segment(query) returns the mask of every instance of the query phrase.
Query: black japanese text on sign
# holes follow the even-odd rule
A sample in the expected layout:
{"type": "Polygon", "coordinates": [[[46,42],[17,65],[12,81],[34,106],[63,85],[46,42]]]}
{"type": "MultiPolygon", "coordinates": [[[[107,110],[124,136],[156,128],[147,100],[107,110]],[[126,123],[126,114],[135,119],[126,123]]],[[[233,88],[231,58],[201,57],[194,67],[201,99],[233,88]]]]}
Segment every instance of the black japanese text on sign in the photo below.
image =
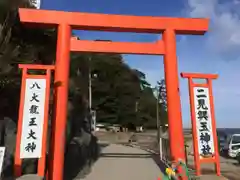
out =
{"type": "MultiPolygon", "coordinates": [[[[34,91],[32,94],[32,97],[30,101],[31,106],[30,107],[29,112],[32,116],[29,120],[29,125],[28,123],[29,129],[29,131],[27,139],[29,139],[29,142],[25,148],[26,151],[29,152],[34,152],[35,148],[36,150],[36,145],[34,141],[35,140],[37,139],[36,134],[36,132],[30,127],[34,126],[38,126],[37,125],[35,114],[39,114],[38,108],[39,108],[38,102],[39,104],[40,100],[38,96],[34,91]]],[[[41,89],[40,85],[36,82],[34,82],[30,88],[30,89],[34,90],[35,88],[37,89],[41,89]]]]}
{"type": "Polygon", "coordinates": [[[26,78],[25,93],[25,97],[24,101],[22,129],[20,148],[20,157],[21,159],[28,158],[40,158],[42,155],[42,147],[43,129],[45,109],[46,88],[47,80],[43,78],[42,79],[38,79],[28,78],[27,80],[26,78]]]}
{"type": "Polygon", "coordinates": [[[212,133],[211,118],[210,111],[209,96],[208,92],[208,88],[205,88],[195,87],[195,101],[196,119],[197,125],[198,137],[199,151],[200,155],[205,156],[212,155],[214,152],[213,140],[212,133]]]}

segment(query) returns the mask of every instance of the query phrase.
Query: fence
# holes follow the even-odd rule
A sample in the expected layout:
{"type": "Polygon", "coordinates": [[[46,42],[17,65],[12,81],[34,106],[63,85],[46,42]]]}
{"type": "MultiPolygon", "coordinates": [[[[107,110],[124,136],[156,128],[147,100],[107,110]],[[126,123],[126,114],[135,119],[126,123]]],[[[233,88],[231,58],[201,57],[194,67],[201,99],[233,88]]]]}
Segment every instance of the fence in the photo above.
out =
{"type": "MultiPolygon", "coordinates": [[[[168,137],[161,137],[159,141],[159,147],[160,159],[165,163],[169,165],[171,164],[172,160],[171,154],[170,151],[170,141],[168,137]]],[[[188,145],[185,144],[184,148],[186,156],[186,164],[188,164],[188,159],[187,156],[188,158],[187,154],[190,153],[186,151],[188,151],[187,148],[188,150],[188,145]]]]}
{"type": "Polygon", "coordinates": [[[159,143],[159,148],[160,156],[161,160],[167,164],[169,164],[171,161],[170,147],[170,143],[169,138],[167,138],[161,137],[159,143]]]}

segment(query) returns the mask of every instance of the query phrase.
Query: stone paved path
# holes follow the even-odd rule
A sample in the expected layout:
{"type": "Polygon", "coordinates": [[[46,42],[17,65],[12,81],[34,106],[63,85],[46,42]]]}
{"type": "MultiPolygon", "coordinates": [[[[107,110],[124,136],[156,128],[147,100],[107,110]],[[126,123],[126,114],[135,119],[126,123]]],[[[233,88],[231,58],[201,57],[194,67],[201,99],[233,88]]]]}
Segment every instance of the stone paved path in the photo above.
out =
{"type": "Polygon", "coordinates": [[[94,165],[90,174],[82,180],[158,180],[158,177],[162,177],[162,173],[158,166],[152,158],[150,153],[140,149],[121,145],[113,144],[108,145],[110,146],[105,147],[102,151],[102,155],[99,159],[94,165]]]}

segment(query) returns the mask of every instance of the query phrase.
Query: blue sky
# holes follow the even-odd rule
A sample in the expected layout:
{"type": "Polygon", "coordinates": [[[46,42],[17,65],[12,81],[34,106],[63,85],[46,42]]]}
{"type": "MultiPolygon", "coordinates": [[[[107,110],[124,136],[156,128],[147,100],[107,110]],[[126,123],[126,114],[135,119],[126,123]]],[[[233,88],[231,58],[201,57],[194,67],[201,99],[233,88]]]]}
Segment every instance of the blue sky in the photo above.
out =
{"type": "MultiPolygon", "coordinates": [[[[209,17],[211,21],[209,32],[204,36],[181,36],[177,37],[177,51],[179,67],[179,72],[190,72],[213,73],[217,73],[220,77],[213,82],[214,97],[217,126],[227,128],[229,127],[240,128],[240,82],[238,78],[240,78],[240,11],[236,11],[240,8],[240,0],[120,0],[122,1],[111,0],[42,0],[42,9],[48,9],[99,13],[116,14],[140,15],[149,16],[161,16],[184,17],[209,17]]],[[[164,73],[162,57],[158,56],[124,55],[124,59],[131,67],[139,69],[145,73],[149,82],[155,87],[156,81],[162,78],[164,73]]],[[[153,42],[160,38],[160,35],[139,34],[127,33],[111,33],[78,31],[77,33],[81,39],[108,39],[118,41],[153,42]]],[[[180,83],[182,111],[184,126],[190,126],[190,115],[187,79],[180,79],[180,83]]]]}

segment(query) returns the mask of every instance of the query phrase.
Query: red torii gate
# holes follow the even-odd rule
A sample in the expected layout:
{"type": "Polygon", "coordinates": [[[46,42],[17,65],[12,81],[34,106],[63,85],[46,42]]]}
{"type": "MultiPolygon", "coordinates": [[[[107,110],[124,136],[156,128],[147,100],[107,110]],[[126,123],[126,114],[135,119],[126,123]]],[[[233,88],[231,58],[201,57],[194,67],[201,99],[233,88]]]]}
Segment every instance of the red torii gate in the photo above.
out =
{"type": "Polygon", "coordinates": [[[55,68],[56,100],[56,104],[55,109],[56,115],[54,123],[54,135],[53,148],[51,153],[52,167],[49,173],[52,180],[63,180],[63,174],[64,154],[66,122],[67,112],[68,85],[70,57],[70,51],[89,52],[117,53],[140,54],[164,55],[164,60],[165,76],[167,93],[170,145],[171,154],[174,160],[185,160],[184,145],[179,89],[178,74],[178,69],[176,51],[176,34],[180,34],[203,35],[208,29],[209,20],[205,19],[178,18],[158,17],[145,17],[118,15],[96,14],[72,12],[67,12],[47,10],[23,9],[19,9],[19,13],[21,22],[29,24],[39,24],[44,27],[54,27],[58,28],[58,36],[55,68]],[[71,40],[71,29],[123,32],[150,33],[154,33],[158,34],[163,33],[163,39],[153,43],[114,42],[78,40],[74,39],[71,40]]]}

